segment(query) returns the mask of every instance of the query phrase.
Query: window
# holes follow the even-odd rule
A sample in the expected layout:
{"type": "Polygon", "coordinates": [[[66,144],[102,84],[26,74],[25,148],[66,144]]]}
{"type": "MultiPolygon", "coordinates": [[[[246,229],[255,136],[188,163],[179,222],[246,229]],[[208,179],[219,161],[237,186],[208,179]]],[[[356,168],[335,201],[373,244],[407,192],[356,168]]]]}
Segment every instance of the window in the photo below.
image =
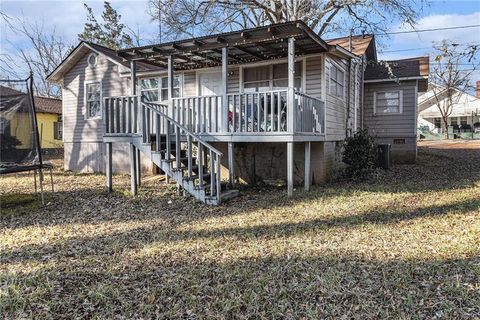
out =
{"type": "Polygon", "coordinates": [[[463,127],[463,125],[467,125],[467,117],[461,117],[460,119],[460,123],[463,127]]]}
{"type": "MultiPolygon", "coordinates": [[[[288,88],[288,63],[282,63],[280,64],[276,64],[264,66],[252,67],[245,68],[243,71],[244,89],[245,92],[257,92],[282,89],[288,88]]],[[[302,80],[302,62],[295,62],[295,82],[294,84],[296,89],[301,90],[302,80]]]]}
{"type": "Polygon", "coordinates": [[[101,84],[102,83],[98,82],[85,83],[86,101],[85,100],[86,105],[86,119],[95,118],[101,118],[102,114],[101,103],[101,84]]]}
{"type": "Polygon", "coordinates": [[[374,114],[399,114],[403,112],[403,91],[386,91],[384,92],[374,92],[374,114]]]}
{"type": "Polygon", "coordinates": [[[57,140],[62,140],[63,136],[62,131],[63,128],[62,123],[61,121],[57,122],[54,122],[54,139],[57,140]]]}
{"type": "Polygon", "coordinates": [[[441,118],[434,118],[434,127],[438,129],[439,128],[441,128],[441,118]]]}
{"type": "Polygon", "coordinates": [[[336,66],[332,64],[330,66],[330,78],[329,76],[330,81],[329,92],[330,94],[343,99],[344,95],[344,80],[345,82],[344,75],[344,71],[336,66]]]}
{"type": "Polygon", "coordinates": [[[458,118],[456,117],[452,117],[451,120],[451,125],[454,126],[458,125],[458,118]]]}
{"type": "MultiPolygon", "coordinates": [[[[142,96],[146,100],[155,102],[168,100],[168,77],[162,77],[160,78],[156,78],[142,79],[140,84],[141,88],[140,88],[142,96]]],[[[174,76],[173,83],[173,97],[180,97],[180,76],[174,76]]]]}
{"type": "Polygon", "coordinates": [[[97,54],[93,53],[92,53],[88,56],[87,61],[89,66],[91,67],[95,67],[97,64],[97,59],[98,61],[97,54]]]}

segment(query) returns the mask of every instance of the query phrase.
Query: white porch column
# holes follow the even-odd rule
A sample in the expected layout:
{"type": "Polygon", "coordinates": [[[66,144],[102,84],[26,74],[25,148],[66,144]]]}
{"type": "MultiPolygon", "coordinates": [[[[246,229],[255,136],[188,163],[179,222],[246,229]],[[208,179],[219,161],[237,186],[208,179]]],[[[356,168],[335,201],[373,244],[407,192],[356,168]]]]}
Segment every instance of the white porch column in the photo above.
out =
{"type": "Polygon", "coordinates": [[[173,105],[172,101],[173,95],[173,82],[174,78],[173,56],[169,56],[167,57],[168,65],[167,69],[168,85],[168,116],[172,117],[173,119],[173,105]]]}
{"type": "Polygon", "coordinates": [[[131,61],[130,62],[131,80],[131,95],[136,95],[137,90],[136,73],[136,62],[137,61],[133,60],[131,61]]]}
{"type": "Polygon", "coordinates": [[[287,145],[287,189],[288,195],[289,197],[293,195],[293,178],[294,158],[293,154],[294,152],[294,146],[293,142],[288,142],[287,145]]]}
{"type": "Polygon", "coordinates": [[[295,38],[291,37],[288,40],[288,80],[287,103],[287,132],[295,132],[296,116],[295,95],[294,91],[295,83],[294,78],[295,80],[295,38]]]}
{"type": "Polygon", "coordinates": [[[111,142],[107,142],[106,145],[106,151],[107,155],[106,164],[106,188],[108,192],[111,192],[112,190],[112,144],[111,142]]]}
{"type": "Polygon", "coordinates": [[[304,187],[305,191],[309,191],[310,190],[311,182],[311,142],[309,141],[310,142],[305,142],[305,162],[304,167],[305,165],[304,182],[304,187]]]}
{"type": "Polygon", "coordinates": [[[136,169],[136,149],[132,142],[131,144],[130,142],[130,158],[131,178],[131,191],[132,195],[136,195],[137,193],[137,185],[136,180],[137,176],[136,169]]]}
{"type": "Polygon", "coordinates": [[[222,95],[223,93],[222,102],[222,113],[221,117],[222,121],[222,127],[221,131],[224,132],[228,132],[228,101],[227,97],[228,89],[228,49],[229,48],[226,47],[222,48],[222,95]]]}
{"type": "Polygon", "coordinates": [[[230,186],[233,186],[235,177],[234,174],[234,146],[233,142],[229,142],[228,145],[228,162],[229,178],[229,182],[230,186]]]}

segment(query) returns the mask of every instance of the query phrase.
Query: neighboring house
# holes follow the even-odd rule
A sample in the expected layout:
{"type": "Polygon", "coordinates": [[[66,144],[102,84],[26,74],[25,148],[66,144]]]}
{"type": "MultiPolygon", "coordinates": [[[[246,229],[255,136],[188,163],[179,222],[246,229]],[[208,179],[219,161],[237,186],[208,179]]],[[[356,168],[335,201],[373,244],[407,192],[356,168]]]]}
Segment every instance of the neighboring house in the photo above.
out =
{"type": "Polygon", "coordinates": [[[370,63],[365,70],[364,105],[365,116],[363,124],[376,139],[378,143],[386,143],[391,144],[393,160],[406,163],[415,161],[417,153],[417,127],[416,122],[418,110],[417,101],[418,93],[426,90],[428,85],[429,63],[429,57],[414,58],[376,63],[370,63]]]}
{"type": "MultiPolygon", "coordinates": [[[[34,103],[36,112],[40,143],[43,152],[48,154],[60,152],[63,148],[62,133],[62,100],[60,99],[38,96],[34,96],[34,103]]],[[[0,86],[0,95],[10,95],[17,90],[8,87],[0,86]]],[[[16,130],[14,122],[13,124],[9,124],[11,130],[16,130]]]]}
{"type": "MultiPolygon", "coordinates": [[[[294,184],[321,183],[334,173],[341,162],[341,148],[344,139],[360,128],[373,117],[395,127],[390,118],[376,116],[362,111],[373,107],[370,100],[362,108],[364,92],[364,71],[369,61],[377,62],[374,36],[369,35],[341,38],[324,41],[301,21],[296,21],[191,39],[116,51],[82,41],[48,78],[62,86],[64,109],[65,169],[80,171],[107,171],[108,181],[111,187],[111,172],[132,171],[132,192],[139,183],[140,153],[143,167],[159,168],[197,198],[209,203],[218,203],[220,199],[220,174],[232,184],[237,181],[252,183],[263,180],[286,179],[290,195],[294,184]],[[206,174],[211,181],[200,182],[206,174]]],[[[386,78],[381,82],[397,90],[415,89],[423,81],[415,81],[395,86],[386,78]]],[[[416,107],[407,98],[404,116],[416,107]]],[[[404,133],[391,138],[406,139],[404,133]]],[[[416,114],[412,116],[412,136],[416,114]]],[[[388,103],[394,101],[387,95],[384,100],[388,103]]]]}
{"type": "MultiPolygon", "coordinates": [[[[452,99],[453,104],[451,113],[448,118],[448,125],[453,132],[465,132],[480,131],[480,81],[477,81],[476,97],[465,92],[456,89],[452,99]]],[[[418,127],[422,129],[426,128],[433,133],[442,133],[444,129],[444,125],[438,105],[439,104],[442,109],[446,108],[448,102],[444,90],[437,85],[430,83],[428,91],[420,95],[418,100],[419,106],[418,127]]]]}

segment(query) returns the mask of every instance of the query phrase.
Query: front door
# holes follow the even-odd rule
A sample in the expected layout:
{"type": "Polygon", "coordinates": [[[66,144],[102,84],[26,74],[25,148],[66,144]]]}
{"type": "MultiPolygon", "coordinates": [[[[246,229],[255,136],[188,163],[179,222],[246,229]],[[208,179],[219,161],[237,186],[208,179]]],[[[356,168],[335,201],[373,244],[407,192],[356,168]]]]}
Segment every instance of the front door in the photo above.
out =
{"type": "Polygon", "coordinates": [[[203,72],[205,73],[200,73],[199,78],[199,93],[201,96],[210,95],[215,95],[219,96],[222,95],[222,77],[221,72],[203,72]]]}

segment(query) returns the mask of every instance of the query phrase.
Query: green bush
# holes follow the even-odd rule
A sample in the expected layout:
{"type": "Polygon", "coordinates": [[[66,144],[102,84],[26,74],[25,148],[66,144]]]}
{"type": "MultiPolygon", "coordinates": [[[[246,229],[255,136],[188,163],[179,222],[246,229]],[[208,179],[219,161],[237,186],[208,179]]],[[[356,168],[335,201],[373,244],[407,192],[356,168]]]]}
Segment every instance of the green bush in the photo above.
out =
{"type": "Polygon", "coordinates": [[[346,170],[347,175],[352,178],[367,178],[374,172],[377,158],[377,146],[374,141],[373,137],[369,135],[367,130],[364,129],[359,131],[344,141],[344,147],[342,161],[347,165],[346,170]]]}

